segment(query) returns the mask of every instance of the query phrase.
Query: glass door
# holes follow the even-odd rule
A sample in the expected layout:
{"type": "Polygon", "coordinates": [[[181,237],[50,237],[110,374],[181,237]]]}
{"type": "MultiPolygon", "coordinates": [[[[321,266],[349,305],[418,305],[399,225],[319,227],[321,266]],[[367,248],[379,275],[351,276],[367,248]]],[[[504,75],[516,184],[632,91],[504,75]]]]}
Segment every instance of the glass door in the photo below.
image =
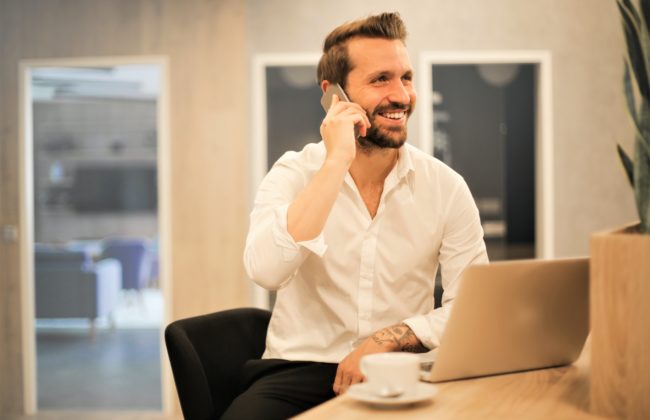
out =
{"type": "Polygon", "coordinates": [[[163,300],[159,279],[158,154],[158,124],[161,69],[156,65],[122,65],[102,67],[37,67],[30,70],[33,146],[34,293],[38,410],[161,410],[160,331],[162,326],[163,300]]]}
{"type": "Polygon", "coordinates": [[[535,196],[535,143],[536,65],[527,63],[490,63],[486,64],[434,64],[431,68],[434,155],[461,174],[468,184],[478,206],[485,234],[487,248],[491,260],[535,258],[535,196]]]}

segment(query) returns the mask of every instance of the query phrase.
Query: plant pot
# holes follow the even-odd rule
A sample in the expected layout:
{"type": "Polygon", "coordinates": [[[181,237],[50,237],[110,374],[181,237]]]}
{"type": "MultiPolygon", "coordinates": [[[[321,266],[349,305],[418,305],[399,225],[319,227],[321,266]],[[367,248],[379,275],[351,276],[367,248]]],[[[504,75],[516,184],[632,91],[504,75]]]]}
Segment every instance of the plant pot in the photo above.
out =
{"type": "Polygon", "coordinates": [[[591,409],[594,414],[611,417],[634,419],[650,419],[650,235],[638,234],[638,225],[631,225],[616,230],[595,234],[591,238],[590,288],[591,356],[591,409]]]}

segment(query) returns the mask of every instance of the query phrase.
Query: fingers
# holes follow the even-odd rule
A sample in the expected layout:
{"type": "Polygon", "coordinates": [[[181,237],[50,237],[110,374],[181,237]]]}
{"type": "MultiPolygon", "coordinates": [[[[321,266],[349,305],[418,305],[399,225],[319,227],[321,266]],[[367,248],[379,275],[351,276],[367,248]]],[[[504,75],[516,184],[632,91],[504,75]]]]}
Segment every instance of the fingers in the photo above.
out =
{"type": "Polygon", "coordinates": [[[333,386],[333,390],[337,396],[338,395],[345,393],[351,385],[365,381],[364,377],[358,369],[351,370],[345,367],[341,364],[339,364],[333,386]]]}
{"type": "Polygon", "coordinates": [[[363,375],[359,372],[356,372],[351,375],[350,380],[348,387],[355,384],[360,383],[365,381],[365,379],[363,375]]]}
{"type": "Polygon", "coordinates": [[[371,125],[368,117],[366,113],[353,108],[348,108],[334,115],[328,115],[323,121],[321,125],[321,135],[324,135],[323,130],[331,130],[329,128],[341,126],[341,124],[346,125],[350,124],[358,129],[358,134],[365,137],[366,134],[371,125]]]}
{"type": "Polygon", "coordinates": [[[365,125],[370,126],[370,122],[368,117],[361,107],[355,104],[357,107],[350,107],[345,109],[336,115],[342,118],[349,116],[355,117],[359,121],[356,121],[365,125]]]}
{"type": "Polygon", "coordinates": [[[336,375],[333,385],[333,390],[336,395],[339,395],[342,387],[342,382],[343,374],[341,365],[339,364],[336,375]]]}
{"type": "Polygon", "coordinates": [[[336,104],[340,102],[340,98],[335,93],[334,95],[333,93],[332,98],[328,112],[333,109],[336,104]]]}
{"type": "Polygon", "coordinates": [[[337,373],[333,385],[333,389],[336,395],[339,395],[345,392],[350,385],[351,380],[352,376],[349,371],[347,365],[344,360],[344,362],[340,363],[337,369],[337,373]]]}
{"type": "Polygon", "coordinates": [[[324,122],[325,124],[337,117],[342,117],[353,115],[360,117],[353,120],[364,131],[371,125],[366,112],[361,106],[353,102],[341,101],[335,93],[332,97],[332,102],[325,118],[324,122]]]}
{"type": "Polygon", "coordinates": [[[370,123],[368,116],[361,106],[355,103],[340,100],[335,94],[332,98],[332,103],[320,127],[320,132],[326,148],[328,159],[332,159],[343,162],[350,166],[356,155],[356,139],[357,135],[365,136],[370,123]]]}
{"type": "Polygon", "coordinates": [[[347,109],[330,119],[326,119],[323,123],[325,127],[334,125],[342,123],[345,124],[351,124],[358,127],[360,131],[366,131],[370,125],[370,123],[366,115],[361,113],[354,109],[347,109]]]}

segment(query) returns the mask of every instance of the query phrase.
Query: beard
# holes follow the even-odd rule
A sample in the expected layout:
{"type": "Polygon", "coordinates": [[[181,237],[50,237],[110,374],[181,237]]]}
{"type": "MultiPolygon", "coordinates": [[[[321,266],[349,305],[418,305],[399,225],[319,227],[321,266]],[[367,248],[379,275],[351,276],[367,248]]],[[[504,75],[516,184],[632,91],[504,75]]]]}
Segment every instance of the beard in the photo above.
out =
{"type": "Polygon", "coordinates": [[[358,137],[358,143],[361,148],[366,150],[373,149],[398,149],[406,142],[407,136],[407,129],[406,125],[398,127],[383,127],[376,122],[379,113],[395,111],[406,111],[406,118],[409,118],[412,111],[411,107],[401,104],[391,104],[391,105],[375,109],[372,114],[368,113],[371,126],[368,130],[365,137],[358,137]]]}
{"type": "Polygon", "coordinates": [[[370,149],[374,148],[385,149],[389,148],[398,149],[406,142],[407,135],[407,131],[406,127],[393,127],[389,128],[377,127],[374,124],[372,119],[371,122],[371,127],[367,132],[366,136],[358,138],[359,145],[364,149],[370,149]]]}

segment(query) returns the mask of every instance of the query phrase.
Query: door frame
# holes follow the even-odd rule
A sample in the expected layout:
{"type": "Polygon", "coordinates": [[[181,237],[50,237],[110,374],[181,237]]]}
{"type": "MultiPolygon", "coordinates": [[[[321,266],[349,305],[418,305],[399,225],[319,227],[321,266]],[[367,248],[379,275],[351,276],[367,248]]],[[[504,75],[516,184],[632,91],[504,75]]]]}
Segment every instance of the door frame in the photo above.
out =
{"type": "Polygon", "coordinates": [[[537,258],[553,258],[555,253],[554,238],[554,194],[553,149],[552,76],[552,57],[549,50],[504,50],[470,51],[456,50],[458,51],[426,51],[419,54],[419,64],[418,94],[420,105],[419,122],[420,148],[428,153],[433,154],[433,142],[434,122],[432,108],[433,102],[432,65],[467,64],[532,64],[536,67],[535,140],[535,219],[535,250],[537,258]]]}
{"type": "Polygon", "coordinates": [[[161,289],[163,294],[163,324],[160,329],[160,353],[162,412],[168,414],[172,413],[174,389],[163,336],[164,328],[172,319],[172,260],[171,177],[170,106],[169,58],[165,56],[110,56],[99,57],[36,59],[19,60],[19,105],[18,120],[20,148],[19,154],[20,192],[20,224],[22,228],[20,234],[21,252],[20,271],[22,322],[23,376],[23,404],[25,413],[29,415],[37,412],[37,391],[35,325],[34,309],[34,269],[33,168],[33,131],[31,79],[31,69],[46,67],[113,67],[125,65],[157,65],[161,71],[160,90],[157,105],[157,117],[158,229],[160,240],[159,255],[161,289]]]}
{"type": "MultiPolygon", "coordinates": [[[[251,139],[251,178],[249,202],[250,211],[252,210],[257,189],[268,170],[267,165],[268,124],[267,119],[267,96],[266,71],[267,67],[280,66],[317,66],[322,53],[277,53],[257,54],[253,57],[251,89],[252,119],[253,128],[251,139]]],[[[264,309],[270,309],[269,291],[251,282],[251,298],[253,306],[264,309]]]]}

